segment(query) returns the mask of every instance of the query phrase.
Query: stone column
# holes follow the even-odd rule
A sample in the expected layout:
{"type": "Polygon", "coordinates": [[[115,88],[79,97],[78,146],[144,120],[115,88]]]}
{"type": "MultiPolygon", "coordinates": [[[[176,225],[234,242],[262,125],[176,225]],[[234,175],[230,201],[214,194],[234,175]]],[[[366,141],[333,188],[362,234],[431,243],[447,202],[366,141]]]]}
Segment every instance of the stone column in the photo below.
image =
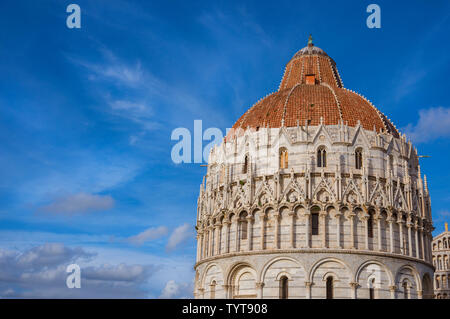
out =
{"type": "Polygon", "coordinates": [[[209,232],[209,236],[208,251],[208,256],[212,256],[213,254],[213,234],[214,230],[213,226],[210,226],[209,229],[208,234],[209,232]]]}
{"type": "Polygon", "coordinates": [[[365,228],[364,226],[365,230],[365,249],[368,250],[369,250],[369,244],[368,227],[368,216],[364,216],[360,219],[364,222],[365,228]]]}
{"type": "Polygon", "coordinates": [[[408,234],[408,255],[412,257],[412,234],[411,227],[412,229],[412,224],[409,220],[407,224],[408,234]]]}
{"type": "Polygon", "coordinates": [[[396,289],[397,287],[394,285],[390,286],[389,286],[391,297],[391,299],[395,299],[395,295],[396,289]]]}
{"type": "Polygon", "coordinates": [[[421,290],[417,290],[418,299],[423,299],[423,291],[421,290]]]}
{"type": "Polygon", "coordinates": [[[233,221],[234,219],[235,229],[235,247],[234,251],[237,252],[239,252],[240,245],[239,238],[240,240],[239,227],[239,218],[238,216],[234,216],[233,221]]]}
{"type": "Polygon", "coordinates": [[[224,221],[225,227],[225,241],[224,245],[225,253],[229,253],[230,249],[229,241],[230,231],[230,225],[231,225],[230,221],[224,221]]]}
{"type": "Polygon", "coordinates": [[[424,257],[423,259],[426,261],[428,260],[428,256],[429,252],[427,240],[427,230],[425,226],[423,229],[422,237],[423,241],[424,257]]]}
{"type": "Polygon", "coordinates": [[[358,282],[350,282],[350,284],[352,292],[351,299],[356,299],[357,297],[357,289],[359,285],[358,282]]]}
{"type": "Polygon", "coordinates": [[[304,217],[305,215],[305,246],[306,248],[310,248],[310,236],[311,232],[310,225],[311,213],[309,212],[305,212],[304,217]]]}
{"type": "Polygon", "coordinates": [[[432,234],[430,233],[432,232],[427,232],[428,242],[427,241],[428,245],[427,247],[429,248],[428,251],[428,261],[430,262],[432,259],[432,252],[431,245],[433,238],[432,234]]]}
{"type": "Polygon", "coordinates": [[[246,217],[247,221],[247,243],[248,245],[247,250],[250,251],[252,250],[253,232],[253,227],[254,217],[252,216],[248,216],[246,217]]]}
{"type": "Polygon", "coordinates": [[[350,236],[351,238],[350,243],[350,247],[351,249],[355,249],[355,242],[354,225],[354,219],[355,213],[351,212],[349,212],[346,217],[350,222],[350,236]]]}
{"type": "Polygon", "coordinates": [[[319,213],[320,221],[320,226],[322,230],[321,232],[322,246],[324,248],[328,247],[327,246],[326,243],[326,219],[327,213],[326,211],[322,211],[319,213]]]}
{"type": "Polygon", "coordinates": [[[424,242],[423,231],[423,227],[420,227],[419,229],[419,233],[421,244],[421,259],[425,260],[425,251],[424,242]]]}
{"type": "Polygon", "coordinates": [[[257,282],[256,285],[257,299],[262,299],[263,297],[263,292],[264,282],[257,282]]]}
{"type": "Polygon", "coordinates": [[[215,247],[214,255],[218,255],[220,252],[220,238],[219,236],[221,232],[221,227],[222,227],[220,223],[216,223],[215,228],[215,241],[214,249],[215,247]]]}
{"type": "Polygon", "coordinates": [[[273,215],[275,221],[275,225],[274,240],[275,249],[277,249],[280,247],[279,244],[279,237],[280,219],[280,213],[278,212],[273,215]]]}
{"type": "Polygon", "coordinates": [[[204,297],[205,293],[205,289],[203,288],[199,288],[198,291],[199,291],[199,295],[200,299],[204,299],[205,295],[204,297]]]}
{"type": "Polygon", "coordinates": [[[202,242],[201,244],[202,239],[201,232],[198,232],[197,235],[197,253],[196,258],[197,262],[200,261],[201,257],[201,248],[202,242]]]}
{"type": "Polygon", "coordinates": [[[311,299],[312,295],[311,297],[311,293],[312,283],[307,281],[305,282],[306,294],[306,299],[311,299]]]}
{"type": "Polygon", "coordinates": [[[202,242],[203,246],[202,250],[203,250],[202,256],[203,254],[203,258],[206,258],[207,256],[207,251],[208,239],[207,241],[208,237],[208,232],[206,227],[204,230],[203,236],[203,240],[202,242]]]}
{"type": "Polygon", "coordinates": [[[291,218],[290,236],[290,248],[295,248],[295,221],[296,215],[294,211],[290,211],[289,214],[289,215],[291,218]]]}
{"type": "Polygon", "coordinates": [[[390,240],[390,253],[394,253],[394,240],[393,235],[394,237],[393,228],[393,221],[392,217],[389,217],[388,220],[389,226],[389,230],[390,236],[389,234],[390,240]]]}
{"type": "Polygon", "coordinates": [[[231,299],[232,297],[230,289],[230,285],[224,284],[222,286],[224,293],[226,299],[231,299]]]}
{"type": "Polygon", "coordinates": [[[417,223],[415,223],[414,228],[415,245],[415,256],[416,258],[420,258],[419,250],[419,246],[418,231],[418,227],[417,223]]]}
{"type": "Polygon", "coordinates": [[[260,233],[260,244],[261,250],[264,250],[265,248],[265,244],[264,246],[265,240],[265,222],[266,218],[264,214],[263,213],[260,217],[260,222],[261,226],[260,233]]]}
{"type": "Polygon", "coordinates": [[[377,223],[377,246],[378,251],[382,251],[382,238],[381,221],[382,218],[379,214],[375,219],[375,220],[377,223]]]}
{"type": "Polygon", "coordinates": [[[397,223],[399,227],[399,234],[400,246],[400,250],[401,254],[405,254],[404,240],[403,235],[403,222],[401,219],[397,221],[397,223]]]}
{"type": "Polygon", "coordinates": [[[341,243],[341,231],[340,222],[340,218],[342,214],[338,210],[335,215],[336,223],[336,242],[337,248],[342,248],[341,243]]]}

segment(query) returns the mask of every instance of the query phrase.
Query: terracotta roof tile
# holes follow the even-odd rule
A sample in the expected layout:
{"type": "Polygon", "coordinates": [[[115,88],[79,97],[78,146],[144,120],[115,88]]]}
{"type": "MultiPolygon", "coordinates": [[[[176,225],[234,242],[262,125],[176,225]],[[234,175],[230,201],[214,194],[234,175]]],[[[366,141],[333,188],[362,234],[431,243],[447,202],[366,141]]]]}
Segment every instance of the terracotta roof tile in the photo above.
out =
{"type": "Polygon", "coordinates": [[[298,121],[303,126],[307,120],[310,125],[319,125],[322,117],[324,125],[337,125],[341,119],[350,126],[357,126],[359,120],[363,128],[371,131],[374,127],[377,131],[384,130],[399,138],[399,134],[394,125],[366,99],[359,95],[342,87],[342,82],[334,61],[322,50],[312,45],[297,52],[286,67],[279,91],[268,96],[257,103],[241,116],[233,126],[235,130],[239,128],[244,130],[248,127],[255,128],[267,126],[274,127],[279,127],[283,126],[290,127],[296,126],[298,121]],[[314,75],[314,84],[306,84],[306,75],[314,75]]]}

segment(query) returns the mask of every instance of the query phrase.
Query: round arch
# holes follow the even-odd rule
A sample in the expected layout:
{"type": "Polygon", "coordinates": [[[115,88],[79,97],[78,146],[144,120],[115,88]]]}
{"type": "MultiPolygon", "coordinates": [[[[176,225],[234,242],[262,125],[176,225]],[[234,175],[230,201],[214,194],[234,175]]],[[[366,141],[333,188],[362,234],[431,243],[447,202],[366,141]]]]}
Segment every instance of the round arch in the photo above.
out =
{"type": "MultiPolygon", "coordinates": [[[[224,275],[223,269],[216,263],[209,263],[205,268],[202,274],[200,282],[201,287],[204,287],[205,285],[205,279],[208,274],[208,271],[213,267],[217,267],[221,274],[223,279],[224,279],[223,273],[224,275]]],[[[218,280],[216,279],[215,279],[216,281],[218,280]]]]}
{"type": "Polygon", "coordinates": [[[348,271],[350,279],[351,278],[353,278],[353,275],[351,270],[347,264],[341,260],[340,259],[327,257],[316,262],[311,268],[308,274],[307,273],[307,277],[312,284],[314,282],[313,278],[316,271],[321,265],[327,262],[335,262],[340,264],[345,267],[346,270],[348,271]]]}
{"type": "Polygon", "coordinates": [[[263,267],[258,277],[259,282],[263,282],[264,279],[266,275],[267,270],[269,269],[271,265],[278,261],[287,260],[291,261],[298,265],[303,271],[305,274],[306,276],[306,272],[305,268],[298,260],[291,257],[283,256],[279,257],[276,257],[268,261],[263,267]]]}
{"type": "Polygon", "coordinates": [[[388,276],[389,280],[389,284],[390,286],[394,284],[394,278],[392,273],[387,267],[387,266],[380,262],[375,260],[368,260],[361,264],[356,271],[354,276],[353,279],[354,282],[358,282],[362,270],[367,266],[371,264],[376,264],[380,266],[385,271],[388,276]]]}
{"type": "Polygon", "coordinates": [[[405,269],[409,269],[412,273],[418,290],[422,290],[422,284],[421,279],[419,273],[415,267],[409,264],[405,265],[403,265],[397,269],[395,279],[395,283],[396,285],[399,280],[399,278],[402,270],[405,269]]]}

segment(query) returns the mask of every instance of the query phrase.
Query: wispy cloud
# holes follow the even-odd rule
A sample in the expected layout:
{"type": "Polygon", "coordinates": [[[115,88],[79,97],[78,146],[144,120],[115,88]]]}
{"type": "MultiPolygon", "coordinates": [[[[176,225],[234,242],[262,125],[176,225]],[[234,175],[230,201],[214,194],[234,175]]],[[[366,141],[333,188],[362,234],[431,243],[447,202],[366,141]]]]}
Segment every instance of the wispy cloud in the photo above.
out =
{"type": "Polygon", "coordinates": [[[411,123],[402,130],[416,143],[423,143],[432,141],[441,138],[450,138],[450,108],[437,107],[435,108],[421,109],[419,112],[419,121],[415,124],[411,123]]]}
{"type": "Polygon", "coordinates": [[[159,226],[161,227],[153,228],[149,228],[142,232],[134,236],[129,237],[128,240],[129,242],[134,244],[141,245],[147,241],[149,241],[157,239],[162,237],[168,234],[168,228],[164,226],[159,226]]]}
{"type": "Polygon", "coordinates": [[[171,251],[175,250],[178,246],[186,240],[190,238],[193,238],[193,233],[192,226],[186,223],[176,228],[173,232],[169,238],[166,248],[167,251],[171,251]]]}
{"type": "Polygon", "coordinates": [[[120,86],[136,87],[142,84],[144,78],[144,74],[140,60],[133,63],[127,63],[121,60],[111,51],[101,46],[98,50],[101,52],[104,62],[95,63],[68,55],[67,59],[74,64],[82,67],[84,72],[87,72],[87,78],[92,81],[101,81],[120,86]]]}
{"type": "Polygon", "coordinates": [[[102,195],[90,194],[82,192],[80,193],[67,195],[67,196],[57,198],[51,203],[40,208],[40,211],[49,213],[64,214],[75,214],[95,212],[101,211],[105,211],[113,208],[115,204],[114,199],[109,195],[102,195]]]}

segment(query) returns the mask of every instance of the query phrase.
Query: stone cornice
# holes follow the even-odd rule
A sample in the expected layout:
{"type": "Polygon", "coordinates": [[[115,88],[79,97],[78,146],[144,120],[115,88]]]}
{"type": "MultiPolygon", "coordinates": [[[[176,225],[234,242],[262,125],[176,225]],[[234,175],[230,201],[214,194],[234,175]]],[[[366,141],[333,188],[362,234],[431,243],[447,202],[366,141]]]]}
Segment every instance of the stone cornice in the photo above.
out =
{"type": "Polygon", "coordinates": [[[415,262],[421,263],[429,267],[434,267],[432,264],[420,259],[399,254],[395,254],[387,252],[373,251],[364,250],[346,249],[335,249],[305,248],[300,248],[296,249],[282,249],[260,250],[256,250],[240,252],[232,252],[206,258],[198,262],[194,266],[195,270],[199,265],[213,261],[221,259],[239,256],[267,255],[276,254],[288,254],[314,253],[334,254],[332,253],[341,254],[345,254],[362,255],[384,257],[399,259],[415,262]]]}

